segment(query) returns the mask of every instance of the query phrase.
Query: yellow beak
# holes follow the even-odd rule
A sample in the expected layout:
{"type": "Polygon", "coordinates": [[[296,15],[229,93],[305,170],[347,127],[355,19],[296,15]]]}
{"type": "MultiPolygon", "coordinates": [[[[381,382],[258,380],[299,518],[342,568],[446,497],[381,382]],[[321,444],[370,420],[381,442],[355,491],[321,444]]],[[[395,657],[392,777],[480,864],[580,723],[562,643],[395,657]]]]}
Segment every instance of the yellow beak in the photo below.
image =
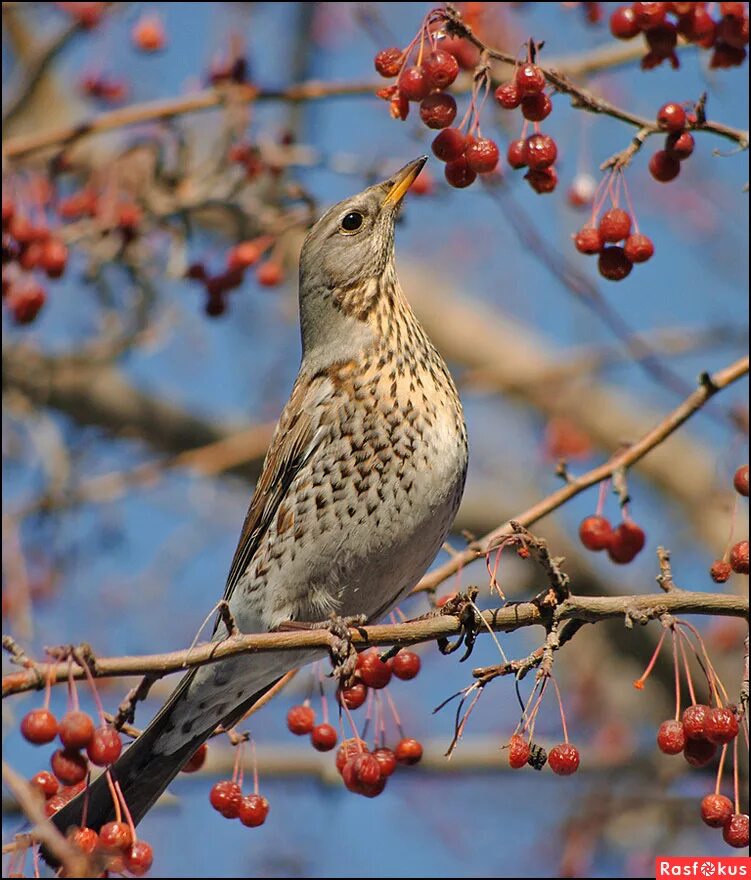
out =
{"type": "Polygon", "coordinates": [[[422,156],[407,164],[395,174],[391,180],[386,182],[390,187],[383,202],[383,207],[399,204],[427,161],[428,156],[422,156]]]}

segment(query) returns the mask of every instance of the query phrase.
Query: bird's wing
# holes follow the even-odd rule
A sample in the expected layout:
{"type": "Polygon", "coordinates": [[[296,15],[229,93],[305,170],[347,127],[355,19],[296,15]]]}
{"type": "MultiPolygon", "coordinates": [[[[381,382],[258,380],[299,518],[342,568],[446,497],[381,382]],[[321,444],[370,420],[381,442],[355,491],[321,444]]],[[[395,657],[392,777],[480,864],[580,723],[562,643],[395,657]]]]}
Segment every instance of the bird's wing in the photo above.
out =
{"type": "Polygon", "coordinates": [[[265,533],[277,512],[282,501],[299,470],[308,460],[320,441],[323,431],[315,422],[312,410],[321,397],[320,381],[312,383],[299,377],[273,436],[263,468],[248,510],[227,579],[224,600],[229,601],[235,587],[250,563],[265,533]]]}

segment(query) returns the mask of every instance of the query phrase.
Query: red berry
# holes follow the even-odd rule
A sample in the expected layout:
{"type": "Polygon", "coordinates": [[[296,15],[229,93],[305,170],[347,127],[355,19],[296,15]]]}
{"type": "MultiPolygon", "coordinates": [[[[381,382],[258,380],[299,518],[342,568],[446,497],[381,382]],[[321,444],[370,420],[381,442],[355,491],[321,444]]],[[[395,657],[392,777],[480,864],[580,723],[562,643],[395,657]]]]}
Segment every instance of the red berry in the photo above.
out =
{"type": "Polygon", "coordinates": [[[749,846],[749,815],[736,813],[728,821],[723,828],[723,838],[728,845],[737,848],[745,848],[749,846]]]}
{"type": "Polygon", "coordinates": [[[547,194],[554,191],[558,182],[558,176],[554,167],[539,169],[531,169],[524,175],[524,179],[528,182],[532,189],[539,194],[547,194]]]}
{"type": "Polygon", "coordinates": [[[224,780],[216,783],[211,787],[209,799],[212,807],[220,813],[224,818],[233,819],[239,817],[240,805],[243,797],[241,788],[238,784],[231,780],[224,780]]]}
{"type": "Polygon", "coordinates": [[[632,269],[633,265],[630,260],[626,257],[624,249],[619,246],[610,246],[604,248],[600,254],[598,261],[598,270],[603,277],[612,281],[621,281],[629,275],[632,269]]]}
{"type": "Polygon", "coordinates": [[[41,246],[40,266],[50,278],[57,278],[61,277],[65,270],[68,258],[68,249],[59,239],[51,238],[41,246]]]}
{"type": "Polygon", "coordinates": [[[575,248],[581,253],[589,255],[593,255],[598,253],[602,250],[603,242],[598,229],[591,227],[584,227],[578,231],[574,238],[575,248]]]}
{"type": "Polygon", "coordinates": [[[373,652],[360,654],[358,658],[358,667],[359,675],[364,685],[369,688],[376,689],[381,689],[387,686],[390,681],[392,673],[388,665],[381,660],[377,653],[373,652]]]}
{"type": "Polygon", "coordinates": [[[432,87],[436,89],[443,90],[452,84],[458,76],[459,70],[459,64],[454,55],[439,48],[427,56],[423,61],[422,67],[432,87]]]}
{"type": "Polygon", "coordinates": [[[382,77],[389,78],[397,76],[404,60],[402,51],[398,48],[392,47],[380,51],[376,55],[374,61],[375,69],[382,77]]]}
{"type": "Polygon", "coordinates": [[[227,259],[227,267],[230,271],[235,270],[243,270],[256,264],[264,252],[257,239],[241,242],[232,248],[229,253],[227,259]]]}
{"type": "Polygon", "coordinates": [[[517,108],[521,104],[522,96],[515,82],[508,82],[496,88],[494,95],[495,99],[503,109],[512,110],[517,108]]]}
{"type": "Polygon", "coordinates": [[[526,165],[533,170],[537,170],[546,168],[552,165],[555,161],[557,157],[557,147],[553,138],[548,135],[537,133],[528,137],[525,142],[524,149],[524,160],[526,165]]]}
{"type": "Polygon", "coordinates": [[[611,560],[619,564],[629,564],[644,547],[646,540],[644,531],[633,522],[625,521],[615,529],[608,549],[608,553],[611,560]]]}
{"type": "Polygon", "coordinates": [[[747,540],[738,542],[731,548],[729,556],[729,562],[734,572],[747,575],[749,574],[749,543],[747,540]]]}
{"type": "Polygon", "coordinates": [[[158,51],[164,48],[166,41],[164,29],[161,19],[155,15],[143,15],[136,23],[133,28],[132,35],[132,39],[135,46],[142,51],[149,53],[158,51]]]}
{"type": "Polygon", "coordinates": [[[413,651],[403,649],[398,652],[392,661],[392,672],[399,680],[413,680],[418,674],[421,667],[420,657],[413,651]]]}
{"type": "Polygon", "coordinates": [[[631,218],[629,213],[619,208],[612,208],[603,214],[600,220],[598,228],[603,241],[613,243],[622,241],[629,236],[631,229],[631,218]]]}
{"type": "Polygon", "coordinates": [[[471,70],[475,68],[479,62],[480,50],[464,38],[456,36],[449,36],[440,41],[440,45],[441,49],[450,53],[455,57],[462,69],[471,70]]]}
{"type": "Polygon", "coordinates": [[[674,720],[666,720],[659,726],[657,737],[657,743],[660,750],[664,753],[670,755],[676,755],[683,751],[686,744],[686,739],[681,722],[674,720]]]}
{"type": "Polygon", "coordinates": [[[712,759],[716,752],[716,745],[705,739],[691,739],[686,741],[685,747],[683,753],[686,760],[691,766],[698,767],[706,766],[712,759]]]}
{"type": "Polygon", "coordinates": [[[91,762],[97,766],[107,766],[114,763],[120,755],[122,750],[122,740],[118,731],[109,726],[102,726],[96,730],[92,739],[87,748],[87,754],[91,762]]]}
{"type": "Polygon", "coordinates": [[[642,263],[647,261],[654,255],[654,246],[652,240],[647,236],[640,233],[635,233],[628,236],[624,245],[624,252],[627,259],[634,263],[642,263]]]}
{"type": "Polygon", "coordinates": [[[22,720],[20,726],[21,732],[24,738],[31,743],[39,745],[48,743],[54,740],[58,733],[58,724],[54,715],[48,709],[35,709],[27,713],[22,720]]]}
{"type": "Polygon", "coordinates": [[[450,126],[456,117],[457,107],[455,99],[451,95],[438,93],[429,95],[421,102],[419,111],[421,119],[426,126],[433,129],[444,129],[450,126]]]}
{"type": "Polygon", "coordinates": [[[349,710],[354,710],[363,705],[367,697],[367,689],[363,683],[356,683],[351,687],[343,689],[340,695],[340,701],[344,703],[349,710]]]}
{"type": "Polygon", "coordinates": [[[88,767],[88,763],[85,757],[76,750],[72,749],[58,749],[53,754],[51,758],[51,768],[56,777],[65,785],[74,785],[82,781],[86,778],[88,767]]]}
{"type": "Polygon", "coordinates": [[[618,7],[611,15],[610,20],[610,28],[612,35],[618,39],[628,40],[633,38],[639,34],[641,30],[632,8],[628,5],[618,7]]]}
{"type": "Polygon", "coordinates": [[[248,827],[257,827],[264,824],[269,812],[269,805],[267,799],[257,794],[252,794],[242,798],[239,810],[239,817],[242,824],[248,827]]]}
{"type": "Polygon", "coordinates": [[[59,784],[57,778],[50,772],[46,770],[42,770],[36,774],[30,781],[30,785],[35,788],[47,799],[49,799],[57,794],[59,789],[59,784]]]}
{"type": "Polygon", "coordinates": [[[716,583],[726,583],[732,573],[732,568],[730,564],[723,560],[715,560],[709,570],[712,580],[716,583]]]}
{"type": "Polygon", "coordinates": [[[749,40],[749,23],[747,18],[740,20],[736,18],[727,16],[717,23],[716,34],[716,39],[718,43],[727,45],[733,49],[743,51],[749,40]]]}
{"type": "Polygon", "coordinates": [[[733,479],[733,484],[736,491],[741,495],[745,497],[749,497],[749,466],[745,465],[738,468],[735,473],[733,479]]]}
{"type": "Polygon", "coordinates": [[[508,761],[511,768],[515,769],[519,769],[527,765],[531,752],[530,744],[521,735],[515,735],[510,738],[509,745],[508,761]]]}
{"type": "Polygon", "coordinates": [[[367,786],[375,785],[381,778],[381,769],[380,762],[372,755],[368,753],[363,753],[354,758],[354,773],[358,783],[367,786]]]}
{"type": "Polygon", "coordinates": [[[8,303],[14,322],[19,325],[26,325],[33,322],[46,302],[46,292],[40,285],[33,282],[29,282],[23,286],[14,289],[12,296],[8,297],[8,303]]]}
{"type": "Polygon", "coordinates": [[[702,799],[701,806],[701,815],[703,822],[710,827],[717,828],[723,827],[730,819],[733,814],[733,804],[730,799],[723,795],[715,794],[709,794],[702,799]]]}
{"type": "Polygon", "coordinates": [[[665,143],[665,151],[672,157],[682,162],[693,154],[695,142],[691,133],[687,131],[669,134],[665,143]]]}
{"type": "Polygon", "coordinates": [[[343,741],[338,750],[335,763],[338,771],[342,773],[344,766],[362,752],[367,750],[367,746],[363,740],[356,738],[352,738],[343,741]]]}
{"type": "Polygon", "coordinates": [[[710,715],[711,709],[708,705],[702,704],[695,704],[686,708],[683,713],[681,719],[685,735],[687,739],[706,739],[707,723],[710,715]]]}
{"type": "Polygon", "coordinates": [[[522,114],[526,120],[535,122],[539,122],[548,117],[552,110],[552,102],[549,96],[543,92],[526,95],[522,98],[521,105],[522,114]]]}
{"type": "Polygon", "coordinates": [[[632,4],[632,8],[636,22],[643,31],[658,26],[664,21],[668,6],[666,2],[637,2],[632,4]]]}
{"type": "Polygon", "coordinates": [[[446,128],[438,134],[432,143],[432,149],[435,156],[442,161],[448,162],[454,161],[462,156],[467,146],[467,138],[458,128],[446,128]]]}
{"type": "Polygon", "coordinates": [[[137,877],[142,876],[148,872],[153,862],[153,851],[151,846],[147,843],[141,840],[136,840],[128,850],[125,855],[125,867],[128,872],[137,877]]]}
{"type": "Polygon", "coordinates": [[[552,747],[548,753],[548,762],[551,768],[557,775],[566,776],[573,774],[578,769],[580,762],[580,756],[576,747],[569,743],[563,743],[552,747]]]}
{"type": "Polygon", "coordinates": [[[525,148],[527,142],[523,139],[518,139],[510,142],[507,151],[507,160],[510,166],[515,169],[526,167],[525,148]]]}
{"type": "Polygon", "coordinates": [[[522,96],[529,95],[542,92],[545,87],[545,77],[541,69],[531,62],[520,66],[517,70],[515,78],[515,83],[519,91],[522,96]]]}
{"type": "Polygon", "coordinates": [[[186,773],[191,773],[196,772],[202,768],[205,763],[208,750],[208,745],[204,742],[181,768],[181,772],[186,773]]]}
{"type": "Polygon", "coordinates": [[[654,179],[660,182],[666,183],[676,178],[680,172],[680,161],[666,150],[660,150],[653,154],[649,162],[649,170],[654,179]]]}
{"type": "Polygon", "coordinates": [[[262,286],[267,287],[272,287],[277,286],[282,283],[284,276],[283,268],[280,262],[271,257],[263,263],[258,265],[255,272],[256,281],[262,286]]]}
{"type": "Polygon", "coordinates": [[[734,711],[728,707],[716,707],[711,710],[706,725],[706,738],[711,742],[718,745],[723,745],[730,742],[738,735],[739,729],[738,719],[734,711]]]}
{"type": "Polygon", "coordinates": [[[447,163],[444,170],[445,178],[450,185],[456,188],[464,188],[472,184],[476,178],[476,172],[471,169],[465,157],[465,155],[447,163]]]}
{"type": "Polygon", "coordinates": [[[314,748],[319,751],[324,752],[332,750],[335,746],[338,738],[337,733],[334,727],[327,723],[323,723],[314,727],[311,733],[311,742],[314,748]]]}
{"type": "Polygon", "coordinates": [[[309,734],[313,729],[315,722],[315,712],[310,706],[304,705],[299,705],[291,708],[287,715],[287,728],[294,734],[300,736],[309,734]]]}
{"type": "Polygon", "coordinates": [[[373,752],[373,756],[378,762],[380,766],[380,773],[382,778],[386,778],[392,775],[397,765],[397,761],[395,753],[390,748],[382,747],[377,749],[373,752]]]}
{"type": "Polygon", "coordinates": [[[613,535],[613,531],[610,523],[605,517],[598,515],[593,515],[585,518],[580,524],[579,529],[579,536],[582,543],[588,550],[598,552],[607,549],[610,545],[613,535]]]}
{"type": "Polygon", "coordinates": [[[431,89],[431,84],[422,67],[413,66],[404,70],[399,78],[398,85],[400,93],[409,101],[418,102],[423,100],[429,93],[431,89]]]}
{"type": "Polygon", "coordinates": [[[87,713],[79,711],[66,712],[59,722],[59,737],[64,747],[71,749],[81,749],[86,747],[92,740],[95,730],[93,721],[87,713]]]}
{"type": "Polygon", "coordinates": [[[91,855],[97,848],[99,844],[99,837],[97,833],[94,829],[87,827],[78,827],[70,836],[71,842],[87,855],[91,855]]]}
{"type": "Polygon", "coordinates": [[[401,764],[409,765],[413,765],[417,763],[421,760],[423,753],[423,748],[418,740],[411,738],[402,738],[399,742],[394,750],[397,762],[401,764]]]}
{"type": "Polygon", "coordinates": [[[488,173],[493,171],[496,167],[498,163],[500,155],[497,145],[492,139],[484,138],[477,138],[467,146],[464,156],[471,171],[479,173],[488,173]]]}
{"type": "Polygon", "coordinates": [[[102,848],[106,850],[123,851],[127,850],[133,845],[132,831],[126,822],[111,821],[102,826],[99,832],[99,838],[102,848]]]}
{"type": "Polygon", "coordinates": [[[59,794],[47,800],[44,806],[45,816],[50,817],[65,806],[68,802],[67,798],[59,794]]]}
{"type": "Polygon", "coordinates": [[[671,133],[681,132],[685,128],[686,122],[686,113],[684,109],[681,105],[674,102],[670,102],[662,106],[657,113],[657,123],[660,128],[671,133]]]}

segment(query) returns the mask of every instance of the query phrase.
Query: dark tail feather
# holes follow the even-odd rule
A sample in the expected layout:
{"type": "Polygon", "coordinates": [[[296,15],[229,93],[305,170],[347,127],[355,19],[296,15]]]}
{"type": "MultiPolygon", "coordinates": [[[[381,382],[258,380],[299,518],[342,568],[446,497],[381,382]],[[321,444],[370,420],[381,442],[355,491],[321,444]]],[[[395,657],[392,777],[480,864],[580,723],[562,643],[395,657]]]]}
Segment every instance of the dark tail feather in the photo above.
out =
{"type": "MultiPolygon", "coordinates": [[[[179,686],[170,699],[147,728],[123,754],[111,768],[112,776],[119,784],[135,825],[140,821],[192,755],[210,736],[216,725],[195,735],[178,750],[171,754],[154,753],[153,746],[170,720],[171,711],[183,690],[183,686],[179,686]]],[[[52,816],[51,820],[61,833],[66,834],[70,828],[84,825],[98,832],[105,823],[115,820],[115,810],[111,791],[104,773],[83,792],[52,816]]],[[[233,725],[277,682],[273,682],[260,690],[226,716],[222,723],[229,727],[233,725]]],[[[57,867],[56,858],[43,849],[42,854],[48,864],[57,867]]]]}

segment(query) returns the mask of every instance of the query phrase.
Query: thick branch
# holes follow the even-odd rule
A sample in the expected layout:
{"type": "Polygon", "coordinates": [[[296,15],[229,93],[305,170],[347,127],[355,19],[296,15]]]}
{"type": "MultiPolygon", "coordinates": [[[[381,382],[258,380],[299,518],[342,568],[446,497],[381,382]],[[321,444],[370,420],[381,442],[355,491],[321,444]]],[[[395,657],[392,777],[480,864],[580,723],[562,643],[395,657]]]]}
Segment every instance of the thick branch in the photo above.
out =
{"type": "MultiPolygon", "coordinates": [[[[191,649],[151,655],[90,659],[91,674],[99,678],[138,675],[163,675],[214,662],[239,654],[328,648],[332,636],[325,629],[237,635],[220,642],[201,645],[191,649]]],[[[676,588],[668,594],[601,597],[571,596],[557,607],[555,614],[558,620],[574,619],[592,623],[615,618],[650,618],[666,613],[748,617],[748,598],[740,596],[687,591],[676,588]]],[[[436,614],[398,624],[374,625],[350,631],[353,645],[410,645],[458,635],[465,631],[461,618],[452,615],[436,614]]],[[[475,621],[478,632],[515,630],[524,627],[544,624],[547,618],[536,603],[529,602],[482,612],[483,621],[475,621]]],[[[8,674],[3,679],[3,697],[38,688],[40,680],[45,681],[49,670],[46,664],[32,663],[22,671],[8,674]]],[[[68,664],[60,663],[50,672],[53,682],[68,681],[68,664]]],[[[85,678],[85,670],[78,668],[73,671],[74,678],[85,678]]]]}

